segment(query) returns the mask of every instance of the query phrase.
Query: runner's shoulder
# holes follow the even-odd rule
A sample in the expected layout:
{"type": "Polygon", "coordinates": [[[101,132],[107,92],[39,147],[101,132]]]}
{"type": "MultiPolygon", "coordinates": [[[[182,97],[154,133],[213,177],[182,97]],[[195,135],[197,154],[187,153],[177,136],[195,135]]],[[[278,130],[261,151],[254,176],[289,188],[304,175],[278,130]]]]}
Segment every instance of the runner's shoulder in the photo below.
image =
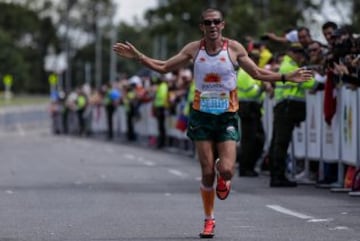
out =
{"type": "Polygon", "coordinates": [[[197,41],[188,42],[190,43],[186,44],[182,50],[182,52],[187,54],[193,57],[194,57],[199,50],[200,46],[200,44],[201,40],[195,40],[197,41]]]}
{"type": "Polygon", "coordinates": [[[228,44],[229,48],[230,48],[234,50],[243,50],[244,48],[244,47],[241,43],[236,40],[227,38],[223,38],[228,41],[228,44]]]}
{"type": "Polygon", "coordinates": [[[246,49],[244,47],[241,43],[237,41],[232,39],[228,39],[229,42],[228,47],[229,51],[231,55],[237,56],[236,59],[239,57],[248,55],[247,54],[246,49]]]}

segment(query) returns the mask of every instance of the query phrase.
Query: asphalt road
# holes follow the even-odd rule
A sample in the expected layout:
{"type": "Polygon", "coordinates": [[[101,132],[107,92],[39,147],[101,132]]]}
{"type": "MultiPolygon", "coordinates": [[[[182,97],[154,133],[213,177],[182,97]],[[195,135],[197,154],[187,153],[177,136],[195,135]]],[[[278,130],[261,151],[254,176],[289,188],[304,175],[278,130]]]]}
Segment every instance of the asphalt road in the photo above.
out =
{"type": "MultiPolygon", "coordinates": [[[[199,167],[197,161],[186,155],[148,149],[143,146],[70,137],[57,136],[35,131],[23,131],[19,133],[8,133],[0,135],[0,241],[92,241],[139,241],[150,240],[163,241],[199,240],[198,235],[202,228],[203,222],[202,206],[199,193],[199,167]]],[[[223,201],[216,200],[215,214],[217,223],[215,240],[258,241],[360,241],[360,199],[343,193],[333,193],[325,189],[317,189],[312,186],[303,186],[293,189],[276,189],[268,187],[268,177],[262,176],[258,178],[233,178],[233,191],[227,200],[223,201]]]]}

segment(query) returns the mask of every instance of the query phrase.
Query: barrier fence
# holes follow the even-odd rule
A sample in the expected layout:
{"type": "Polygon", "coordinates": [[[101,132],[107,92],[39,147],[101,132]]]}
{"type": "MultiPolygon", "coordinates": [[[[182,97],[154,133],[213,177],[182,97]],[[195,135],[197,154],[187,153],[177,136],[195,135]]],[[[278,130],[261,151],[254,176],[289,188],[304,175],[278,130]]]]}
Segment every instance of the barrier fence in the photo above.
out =
{"type": "MultiPolygon", "coordinates": [[[[305,159],[305,170],[308,171],[309,161],[319,162],[319,177],[324,176],[323,169],[323,163],[333,163],[338,164],[338,182],[336,186],[343,187],[344,183],[345,167],[349,166],[355,168],[359,168],[360,164],[360,142],[359,138],[360,134],[360,121],[359,98],[360,90],[352,90],[345,87],[342,87],[336,90],[337,100],[337,109],[330,126],[324,120],[323,108],[324,104],[324,95],[323,91],[319,91],[314,94],[306,93],[306,109],[307,115],[306,119],[299,127],[294,129],[292,145],[288,150],[294,160],[301,159],[305,159]]],[[[138,136],[149,138],[158,136],[157,126],[157,122],[152,112],[152,102],[142,104],[139,108],[140,118],[134,122],[135,130],[138,136]]],[[[107,125],[105,109],[103,106],[91,106],[91,121],[90,128],[93,133],[107,132],[107,125]]],[[[264,102],[264,109],[263,122],[266,135],[266,140],[264,151],[266,152],[270,145],[273,121],[273,109],[274,104],[272,99],[266,98],[264,102]]],[[[184,132],[176,128],[176,124],[181,111],[179,106],[176,115],[168,115],[166,118],[166,131],[168,138],[176,140],[178,142],[187,142],[189,141],[184,132]]],[[[124,136],[127,129],[126,115],[124,107],[119,105],[113,117],[114,129],[114,134],[120,136],[124,136]]]]}

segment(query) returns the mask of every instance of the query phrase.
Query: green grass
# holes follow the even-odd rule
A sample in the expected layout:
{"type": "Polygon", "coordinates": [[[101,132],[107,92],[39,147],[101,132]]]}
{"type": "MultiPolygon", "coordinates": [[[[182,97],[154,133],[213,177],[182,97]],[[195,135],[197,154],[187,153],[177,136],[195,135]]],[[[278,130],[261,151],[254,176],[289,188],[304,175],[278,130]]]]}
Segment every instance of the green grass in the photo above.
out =
{"type": "Polygon", "coordinates": [[[4,95],[1,92],[0,94],[0,107],[13,106],[23,106],[27,105],[44,104],[49,103],[50,99],[49,96],[43,95],[13,95],[11,99],[7,100],[6,100],[4,95]]]}

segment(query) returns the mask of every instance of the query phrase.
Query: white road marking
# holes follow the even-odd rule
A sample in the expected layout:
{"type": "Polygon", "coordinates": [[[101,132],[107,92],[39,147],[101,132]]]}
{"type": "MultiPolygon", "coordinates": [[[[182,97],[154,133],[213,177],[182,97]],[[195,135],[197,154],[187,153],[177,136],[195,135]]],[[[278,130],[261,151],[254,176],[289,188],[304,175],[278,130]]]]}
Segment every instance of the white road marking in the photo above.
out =
{"type": "Polygon", "coordinates": [[[338,227],[330,228],[328,229],[330,230],[349,230],[349,228],[345,226],[336,226],[338,227]]]}
{"type": "Polygon", "coordinates": [[[16,127],[16,131],[11,132],[5,131],[4,131],[0,129],[0,138],[5,137],[5,138],[12,137],[16,137],[20,136],[22,137],[28,135],[35,135],[37,136],[41,134],[46,134],[49,132],[42,130],[44,129],[38,129],[40,130],[35,129],[35,130],[26,129],[26,132],[25,129],[22,127],[17,125],[16,127]]]}
{"type": "Polygon", "coordinates": [[[334,220],[335,219],[330,218],[326,219],[311,219],[306,222],[315,223],[326,222],[330,222],[334,220]]]}
{"type": "Polygon", "coordinates": [[[137,159],[138,163],[139,161],[142,165],[143,164],[147,166],[155,166],[155,163],[151,161],[147,160],[143,159],[145,158],[139,157],[137,159]]]}
{"type": "Polygon", "coordinates": [[[131,154],[124,154],[123,156],[128,159],[132,159],[131,160],[135,159],[135,156],[131,154]]]}
{"type": "Polygon", "coordinates": [[[18,123],[17,125],[16,123],[16,128],[18,132],[20,135],[21,136],[25,136],[25,132],[22,126],[20,126],[22,125],[18,123]]]}
{"type": "Polygon", "coordinates": [[[113,148],[108,146],[108,147],[105,148],[106,152],[110,153],[114,153],[114,149],[113,148]]]}
{"type": "Polygon", "coordinates": [[[155,166],[155,163],[151,161],[145,161],[142,163],[148,166],[155,166]]]}
{"type": "Polygon", "coordinates": [[[254,226],[241,226],[233,225],[232,228],[246,229],[251,229],[256,227],[254,226]]]}
{"type": "Polygon", "coordinates": [[[313,219],[313,217],[311,216],[306,215],[298,212],[287,209],[278,205],[265,205],[269,208],[274,210],[275,211],[288,215],[296,217],[302,219],[313,219]]]}
{"type": "Polygon", "coordinates": [[[177,176],[182,177],[183,177],[183,178],[187,176],[186,174],[181,172],[181,171],[174,169],[170,169],[168,170],[169,172],[170,173],[177,176]]]}

